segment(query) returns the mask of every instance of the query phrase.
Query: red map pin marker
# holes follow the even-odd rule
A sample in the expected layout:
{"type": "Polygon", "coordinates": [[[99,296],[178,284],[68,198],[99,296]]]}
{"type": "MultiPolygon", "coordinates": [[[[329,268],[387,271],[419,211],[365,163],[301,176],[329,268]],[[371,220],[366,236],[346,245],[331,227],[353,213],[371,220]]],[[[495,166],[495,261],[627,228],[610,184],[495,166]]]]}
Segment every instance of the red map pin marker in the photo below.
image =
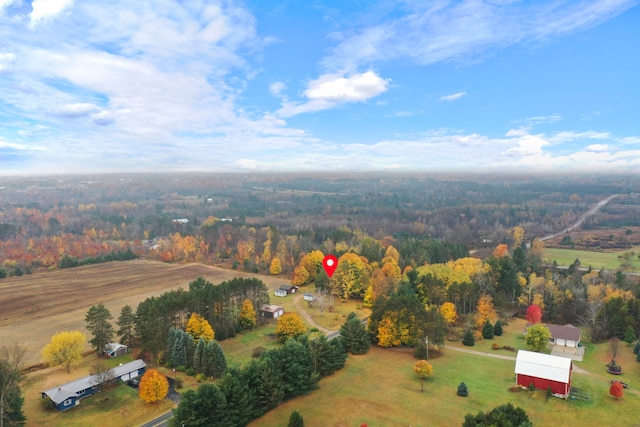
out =
{"type": "Polygon", "coordinates": [[[338,261],[336,257],[334,255],[330,254],[326,256],[325,256],[323,260],[323,266],[329,278],[331,278],[338,265],[338,261]]]}

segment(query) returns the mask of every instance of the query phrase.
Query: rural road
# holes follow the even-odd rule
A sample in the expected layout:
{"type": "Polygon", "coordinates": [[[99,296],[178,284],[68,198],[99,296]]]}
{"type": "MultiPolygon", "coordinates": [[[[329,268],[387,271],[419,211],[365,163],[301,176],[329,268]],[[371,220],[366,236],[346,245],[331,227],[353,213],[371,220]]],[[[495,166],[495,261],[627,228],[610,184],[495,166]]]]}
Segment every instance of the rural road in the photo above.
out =
{"type": "Polygon", "coordinates": [[[313,319],[304,309],[300,304],[301,295],[296,295],[293,299],[294,304],[298,313],[300,313],[311,326],[316,328],[324,333],[328,335],[333,333],[334,331],[329,330],[317,324],[313,319]]]}
{"type": "Polygon", "coordinates": [[[569,232],[580,226],[585,220],[587,217],[591,216],[608,203],[615,197],[619,196],[619,194],[614,194],[604,199],[599,202],[578,218],[576,222],[563,230],[559,232],[542,237],[540,240],[545,241],[556,237],[569,232]]]}

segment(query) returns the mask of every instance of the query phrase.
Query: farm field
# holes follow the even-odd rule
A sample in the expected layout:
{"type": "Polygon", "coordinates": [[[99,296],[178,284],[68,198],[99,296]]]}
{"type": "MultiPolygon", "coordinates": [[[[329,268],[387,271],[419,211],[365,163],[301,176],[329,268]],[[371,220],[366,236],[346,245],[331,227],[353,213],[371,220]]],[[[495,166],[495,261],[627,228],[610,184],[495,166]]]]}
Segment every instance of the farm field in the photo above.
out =
{"type": "MultiPolygon", "coordinates": [[[[599,269],[603,267],[610,270],[617,270],[623,260],[617,257],[629,251],[627,250],[616,252],[596,252],[580,250],[550,248],[546,248],[544,254],[544,260],[551,263],[555,260],[559,266],[569,266],[577,259],[579,259],[582,267],[586,268],[590,266],[595,269],[599,269]]],[[[629,260],[633,268],[631,271],[640,272],[640,259],[637,258],[640,252],[640,248],[633,248],[635,255],[629,260]]]]}
{"type": "Polygon", "coordinates": [[[87,334],[84,318],[87,311],[92,305],[104,303],[116,319],[124,305],[130,305],[134,310],[141,301],[169,290],[188,287],[188,283],[200,276],[215,284],[237,277],[257,277],[273,289],[288,281],[288,277],[255,275],[201,264],[169,264],[155,261],[133,260],[124,262],[113,262],[10,278],[0,281],[0,339],[6,346],[18,342],[27,349],[26,365],[41,363],[40,350],[48,343],[52,335],[63,330],[80,330],[87,334]]]}

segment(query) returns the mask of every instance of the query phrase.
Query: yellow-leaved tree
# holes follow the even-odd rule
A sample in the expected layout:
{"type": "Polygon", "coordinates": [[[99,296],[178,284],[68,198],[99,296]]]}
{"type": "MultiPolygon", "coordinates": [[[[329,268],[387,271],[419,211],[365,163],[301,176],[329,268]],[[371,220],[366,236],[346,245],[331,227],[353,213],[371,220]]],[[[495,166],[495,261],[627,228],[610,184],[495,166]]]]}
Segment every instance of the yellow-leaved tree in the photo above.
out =
{"type": "Polygon", "coordinates": [[[424,389],[424,381],[432,374],[433,370],[432,365],[425,360],[418,360],[414,365],[413,369],[416,376],[420,381],[421,385],[421,391],[425,390],[424,389]]]}
{"type": "Polygon", "coordinates": [[[478,328],[482,328],[486,321],[486,320],[490,320],[493,324],[497,318],[497,314],[494,308],[493,301],[491,296],[484,294],[478,301],[476,311],[476,325],[478,328]]]}
{"type": "Polygon", "coordinates": [[[57,333],[51,339],[50,343],[45,346],[42,351],[42,355],[44,359],[49,365],[54,366],[61,365],[68,372],[70,372],[71,367],[77,365],[81,361],[83,352],[87,338],[82,332],[76,330],[74,331],[65,331],[57,333]]]}
{"type": "Polygon", "coordinates": [[[252,329],[256,324],[256,312],[252,302],[250,299],[245,299],[242,304],[241,312],[239,316],[239,323],[243,329],[252,329]]]}
{"type": "Polygon", "coordinates": [[[190,317],[187,323],[186,332],[191,335],[196,343],[201,337],[209,341],[213,341],[215,334],[211,326],[206,319],[204,319],[200,314],[194,312],[190,317]]]}
{"type": "Polygon", "coordinates": [[[352,296],[357,297],[362,297],[368,287],[371,283],[371,268],[367,259],[354,253],[349,252],[341,256],[338,261],[338,265],[333,275],[330,280],[330,287],[333,294],[339,296],[343,301],[352,296]]]}
{"type": "Polygon", "coordinates": [[[304,334],[306,331],[306,327],[298,314],[289,311],[278,318],[275,332],[278,339],[283,344],[288,338],[292,338],[304,334]]]}
{"type": "Polygon", "coordinates": [[[440,308],[440,312],[445,320],[448,324],[452,324],[456,322],[458,315],[456,311],[455,305],[451,302],[444,302],[440,308]]]}
{"type": "Polygon", "coordinates": [[[282,273],[282,269],[280,260],[278,257],[274,257],[271,262],[270,267],[270,273],[273,275],[278,275],[282,273]]]}
{"type": "Polygon", "coordinates": [[[297,286],[302,286],[308,282],[309,280],[309,273],[304,266],[298,266],[296,267],[295,267],[291,281],[292,285],[297,286]]]}
{"type": "Polygon", "coordinates": [[[169,386],[167,378],[156,369],[151,368],[147,370],[140,380],[139,389],[139,397],[148,403],[153,403],[163,399],[168,395],[169,386]]]}

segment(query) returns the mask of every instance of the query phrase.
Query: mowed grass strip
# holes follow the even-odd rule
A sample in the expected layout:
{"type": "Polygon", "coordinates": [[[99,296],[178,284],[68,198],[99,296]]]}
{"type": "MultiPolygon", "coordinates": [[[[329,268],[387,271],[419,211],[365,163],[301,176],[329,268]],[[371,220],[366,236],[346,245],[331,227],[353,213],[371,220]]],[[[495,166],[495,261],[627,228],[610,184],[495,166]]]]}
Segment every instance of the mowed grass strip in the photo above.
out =
{"type": "Polygon", "coordinates": [[[344,369],[320,382],[320,388],[310,394],[285,403],[251,424],[255,426],[285,425],[291,412],[296,409],[304,416],[306,426],[356,426],[366,423],[370,426],[448,426],[461,425],[465,414],[489,410],[498,405],[510,402],[526,410],[534,425],[562,425],[601,426],[606,425],[631,426],[638,421],[637,413],[640,408],[640,398],[628,392],[619,402],[608,395],[609,378],[599,379],[573,373],[574,385],[592,394],[592,402],[577,402],[551,398],[546,402],[544,391],[509,393],[508,388],[515,385],[514,362],[445,350],[444,356],[430,360],[434,368],[434,376],[426,381],[424,392],[420,392],[420,385],[412,370],[415,359],[410,355],[373,347],[369,354],[362,356],[350,356],[344,369]],[[463,398],[456,395],[457,386],[463,380],[471,391],[469,397],[463,398]]]}
{"type": "Polygon", "coordinates": [[[581,267],[591,267],[595,269],[599,269],[603,267],[610,270],[617,270],[624,259],[617,258],[627,252],[634,251],[635,255],[631,257],[630,262],[633,271],[640,271],[640,259],[638,259],[639,248],[634,248],[628,251],[610,252],[595,252],[579,250],[552,248],[546,248],[544,254],[544,258],[546,262],[551,263],[555,260],[559,266],[570,266],[576,259],[580,259],[581,267]]]}

